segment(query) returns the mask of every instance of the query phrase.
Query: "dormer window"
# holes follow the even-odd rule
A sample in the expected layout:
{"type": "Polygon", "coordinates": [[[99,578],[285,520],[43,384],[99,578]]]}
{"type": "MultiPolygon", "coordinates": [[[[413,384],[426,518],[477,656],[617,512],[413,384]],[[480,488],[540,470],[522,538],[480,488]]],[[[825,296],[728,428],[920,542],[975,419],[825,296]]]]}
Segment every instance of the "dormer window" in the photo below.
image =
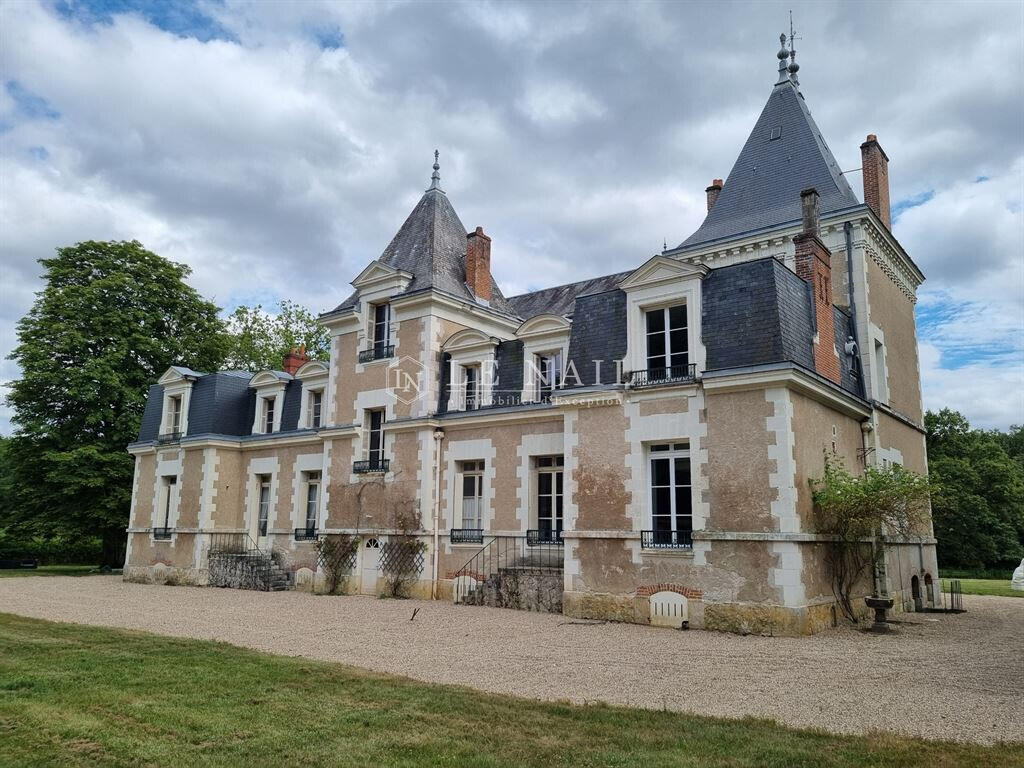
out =
{"type": "Polygon", "coordinates": [[[475,329],[464,329],[455,333],[442,344],[442,352],[450,356],[447,374],[448,396],[444,408],[449,411],[469,411],[491,406],[494,402],[494,389],[497,376],[496,351],[499,341],[475,329]]]}
{"type": "Polygon", "coordinates": [[[274,430],[275,404],[276,398],[268,397],[262,399],[263,405],[262,421],[264,433],[272,433],[274,430]]]}
{"type": "Polygon", "coordinates": [[[325,395],[329,381],[329,371],[328,366],[325,362],[317,360],[310,360],[297,370],[293,376],[302,383],[302,391],[298,424],[300,429],[318,429],[324,426],[329,417],[325,407],[325,395]]]}
{"type": "Polygon", "coordinates": [[[678,305],[645,311],[647,370],[648,379],[663,381],[687,377],[689,360],[688,346],[687,309],[685,304],[678,305]]]}
{"type": "Polygon", "coordinates": [[[173,441],[188,433],[188,413],[193,382],[204,375],[179,366],[172,366],[160,378],[157,383],[163,387],[163,396],[161,418],[158,440],[164,442],[173,441]]]}

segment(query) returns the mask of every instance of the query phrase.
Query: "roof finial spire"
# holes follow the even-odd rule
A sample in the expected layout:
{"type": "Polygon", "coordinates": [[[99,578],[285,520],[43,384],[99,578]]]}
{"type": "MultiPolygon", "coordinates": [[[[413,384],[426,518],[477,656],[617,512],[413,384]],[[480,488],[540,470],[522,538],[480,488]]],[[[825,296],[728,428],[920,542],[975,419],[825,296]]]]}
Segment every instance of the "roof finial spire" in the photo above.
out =
{"type": "Polygon", "coordinates": [[[795,85],[799,85],[797,74],[800,68],[796,61],[795,39],[799,39],[795,36],[795,32],[793,25],[792,10],[789,11],[790,18],[790,54],[791,62],[788,67],[789,76],[795,85]]]}
{"type": "Polygon", "coordinates": [[[779,61],[778,68],[778,80],[776,85],[783,83],[787,80],[787,61],[790,54],[786,47],[786,36],[784,32],[779,36],[780,44],[780,49],[776,55],[779,61]]]}
{"type": "Polygon", "coordinates": [[[439,172],[440,166],[438,161],[439,155],[439,151],[435,148],[434,156],[433,172],[431,176],[431,184],[429,189],[436,189],[440,190],[439,182],[440,180],[440,176],[439,172]]]}

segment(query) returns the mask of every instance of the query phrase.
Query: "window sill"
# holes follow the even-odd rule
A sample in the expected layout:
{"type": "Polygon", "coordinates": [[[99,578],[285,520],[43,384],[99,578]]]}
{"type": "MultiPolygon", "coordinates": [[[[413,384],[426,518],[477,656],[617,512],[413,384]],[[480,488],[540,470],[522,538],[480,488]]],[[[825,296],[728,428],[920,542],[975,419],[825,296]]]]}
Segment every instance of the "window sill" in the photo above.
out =
{"type": "Polygon", "coordinates": [[[665,557],[671,559],[693,559],[694,553],[693,548],[641,548],[640,552],[642,556],[665,557]]]}

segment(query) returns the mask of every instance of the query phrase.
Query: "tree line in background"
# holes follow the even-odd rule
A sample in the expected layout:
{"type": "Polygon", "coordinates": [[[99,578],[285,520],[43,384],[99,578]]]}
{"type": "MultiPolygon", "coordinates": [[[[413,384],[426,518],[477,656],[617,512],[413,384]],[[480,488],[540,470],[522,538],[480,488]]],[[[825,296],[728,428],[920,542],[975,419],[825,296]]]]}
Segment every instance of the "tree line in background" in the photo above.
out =
{"type": "Polygon", "coordinates": [[[280,368],[285,352],[302,345],[310,356],[326,360],[329,338],[312,313],[290,302],[282,302],[278,315],[269,314],[261,306],[236,308],[225,322],[218,308],[184,282],[191,270],[146,250],[139,242],[85,242],[58,250],[54,258],[42,259],[44,285],[30,310],[17,326],[18,344],[9,357],[19,363],[22,377],[10,384],[6,402],[12,407],[15,435],[0,441],[0,551],[9,555],[37,555],[90,560],[112,566],[122,565],[135,462],[125,449],[137,436],[148,389],[171,364],[199,370],[280,368]]]}
{"type": "MultiPolygon", "coordinates": [[[[134,463],[126,448],[137,436],[148,388],[172,363],[202,371],[279,369],[285,352],[304,345],[311,358],[328,359],[329,337],[312,312],[285,300],[273,314],[258,306],[237,308],[224,320],[219,309],[184,282],[191,270],[148,251],[138,242],[86,242],[57,250],[56,258],[42,259],[45,284],[28,314],[18,323],[18,344],[11,356],[21,367],[22,377],[10,385],[7,401],[14,410],[15,435],[0,440],[0,554],[36,556],[45,561],[100,563],[116,567],[123,563],[134,463]]],[[[946,409],[925,415],[934,520],[941,566],[976,570],[1012,568],[1024,554],[1024,427],[1016,426],[1007,432],[973,429],[961,414],[946,409]]]]}

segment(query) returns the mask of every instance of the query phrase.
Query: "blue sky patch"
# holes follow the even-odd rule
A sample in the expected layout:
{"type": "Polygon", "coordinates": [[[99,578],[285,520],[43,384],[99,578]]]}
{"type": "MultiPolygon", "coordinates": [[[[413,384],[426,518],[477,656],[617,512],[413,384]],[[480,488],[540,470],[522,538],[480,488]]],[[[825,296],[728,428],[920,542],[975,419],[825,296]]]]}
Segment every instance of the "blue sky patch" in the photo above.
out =
{"type": "Polygon", "coordinates": [[[116,15],[134,13],[158,28],[181,37],[195,38],[203,43],[213,39],[237,41],[236,37],[194,3],[185,0],[102,0],[58,0],[54,7],[61,16],[87,24],[110,24],[116,15]]]}
{"type": "Polygon", "coordinates": [[[29,119],[35,119],[39,118],[53,120],[60,118],[60,112],[52,108],[44,98],[28,90],[16,80],[8,80],[5,85],[7,92],[14,102],[18,114],[29,119]]]}
{"type": "Polygon", "coordinates": [[[929,190],[898,201],[891,208],[892,219],[895,222],[901,214],[907,210],[917,207],[926,203],[934,197],[935,190],[929,190]]]}

